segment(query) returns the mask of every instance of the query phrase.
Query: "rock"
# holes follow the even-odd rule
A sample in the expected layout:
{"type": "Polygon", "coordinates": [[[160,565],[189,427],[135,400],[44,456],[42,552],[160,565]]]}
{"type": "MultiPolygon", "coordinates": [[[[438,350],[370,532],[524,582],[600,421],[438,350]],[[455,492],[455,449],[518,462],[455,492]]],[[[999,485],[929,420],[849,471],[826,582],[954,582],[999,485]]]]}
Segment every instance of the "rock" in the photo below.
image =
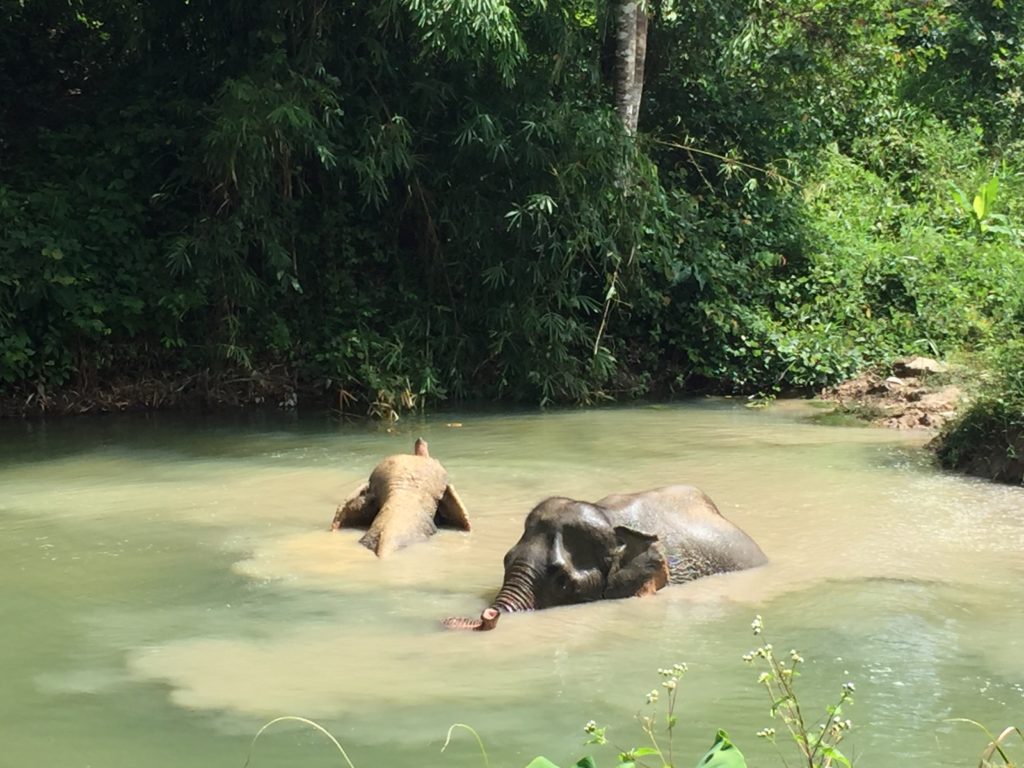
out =
{"type": "MultiPolygon", "coordinates": [[[[840,410],[856,414],[868,421],[892,428],[938,430],[953,417],[963,398],[963,394],[957,386],[948,385],[937,388],[928,386],[921,378],[909,374],[910,369],[903,367],[908,376],[883,378],[874,372],[868,371],[821,394],[822,398],[835,402],[840,410]]],[[[930,368],[934,373],[945,368],[942,364],[923,358],[914,358],[901,364],[912,363],[915,371],[930,368]]]]}
{"type": "Polygon", "coordinates": [[[911,358],[907,358],[893,362],[893,372],[897,377],[904,378],[929,374],[944,373],[948,371],[948,365],[930,358],[919,356],[911,358]]]}
{"type": "Polygon", "coordinates": [[[938,414],[955,411],[957,405],[963,396],[961,390],[956,386],[952,385],[948,385],[937,391],[928,393],[924,393],[919,402],[921,407],[938,414]]]}

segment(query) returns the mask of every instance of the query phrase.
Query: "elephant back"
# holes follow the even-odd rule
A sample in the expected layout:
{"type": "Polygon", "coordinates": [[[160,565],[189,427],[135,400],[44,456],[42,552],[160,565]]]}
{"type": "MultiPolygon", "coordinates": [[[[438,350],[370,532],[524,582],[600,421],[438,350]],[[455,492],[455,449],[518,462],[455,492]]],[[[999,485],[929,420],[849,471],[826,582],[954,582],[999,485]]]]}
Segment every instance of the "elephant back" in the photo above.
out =
{"type": "Polygon", "coordinates": [[[369,480],[371,490],[381,498],[399,491],[417,491],[436,500],[442,496],[448,483],[448,475],[441,463],[435,459],[413,454],[396,454],[385,458],[374,468],[369,480]]]}
{"type": "Polygon", "coordinates": [[[680,583],[716,573],[739,570],[763,564],[768,560],[758,545],[743,531],[723,516],[709,497],[698,488],[687,485],[673,485],[632,494],[613,494],[598,501],[597,505],[605,510],[612,524],[625,526],[646,534],[658,536],[664,545],[669,562],[670,582],[680,583]]]}

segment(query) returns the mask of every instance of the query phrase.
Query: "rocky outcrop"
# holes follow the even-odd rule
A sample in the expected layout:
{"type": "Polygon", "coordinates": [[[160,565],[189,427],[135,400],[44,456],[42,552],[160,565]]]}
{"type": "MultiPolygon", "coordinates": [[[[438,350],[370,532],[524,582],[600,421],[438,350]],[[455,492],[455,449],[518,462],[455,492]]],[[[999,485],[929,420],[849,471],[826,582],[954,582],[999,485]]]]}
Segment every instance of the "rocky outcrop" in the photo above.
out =
{"type": "Polygon", "coordinates": [[[872,423],[893,428],[926,430],[936,434],[927,444],[943,467],[977,477],[1015,485],[1024,485],[1024,430],[1018,417],[1008,419],[1004,405],[977,396],[969,402],[961,388],[951,383],[948,365],[928,358],[918,357],[897,361],[892,366],[892,375],[887,376],[877,371],[868,372],[821,393],[821,399],[834,403],[836,412],[850,414],[872,423]]]}
{"type": "Polygon", "coordinates": [[[894,361],[892,365],[893,374],[900,378],[905,378],[926,376],[930,374],[940,374],[949,372],[949,365],[930,358],[918,356],[894,361]]]}
{"type": "Polygon", "coordinates": [[[886,376],[876,371],[870,371],[821,393],[822,399],[836,403],[839,410],[858,415],[873,423],[892,428],[937,430],[953,417],[964,402],[963,392],[956,385],[936,382],[937,375],[948,372],[948,365],[929,358],[916,357],[897,361],[892,366],[893,375],[886,376]]]}

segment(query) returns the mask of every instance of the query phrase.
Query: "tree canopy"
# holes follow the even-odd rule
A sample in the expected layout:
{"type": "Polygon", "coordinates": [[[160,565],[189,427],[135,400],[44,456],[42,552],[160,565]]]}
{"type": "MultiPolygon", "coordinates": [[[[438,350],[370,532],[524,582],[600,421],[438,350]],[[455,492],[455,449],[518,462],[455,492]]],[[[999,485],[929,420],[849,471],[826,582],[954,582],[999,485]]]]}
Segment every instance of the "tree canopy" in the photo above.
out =
{"type": "Polygon", "coordinates": [[[616,55],[623,3],[562,0],[260,0],[7,0],[0,9],[0,299],[0,386],[8,393],[90,389],[148,377],[209,382],[268,381],[333,401],[351,397],[384,411],[450,398],[494,398],[531,402],[579,402],[677,392],[701,383],[742,392],[820,386],[891,354],[978,346],[1013,333],[1021,318],[1020,209],[1024,7],[999,0],[744,0],[631,3],[645,23],[646,54],[636,135],[616,115],[616,55]],[[1001,182],[987,221],[971,207],[975,190],[996,176],[1001,182]]]}

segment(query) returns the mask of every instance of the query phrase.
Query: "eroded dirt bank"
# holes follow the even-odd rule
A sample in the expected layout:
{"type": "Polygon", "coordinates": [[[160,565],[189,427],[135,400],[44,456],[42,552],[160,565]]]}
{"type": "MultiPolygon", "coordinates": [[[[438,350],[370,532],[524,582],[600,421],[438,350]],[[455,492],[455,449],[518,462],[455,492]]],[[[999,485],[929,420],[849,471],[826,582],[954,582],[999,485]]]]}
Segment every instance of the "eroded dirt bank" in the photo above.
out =
{"type": "Polygon", "coordinates": [[[901,429],[925,429],[937,431],[953,418],[966,401],[964,393],[958,385],[949,382],[949,366],[929,358],[917,357],[894,362],[891,372],[869,371],[821,393],[821,399],[835,403],[838,410],[855,415],[880,426],[901,429]]]}

